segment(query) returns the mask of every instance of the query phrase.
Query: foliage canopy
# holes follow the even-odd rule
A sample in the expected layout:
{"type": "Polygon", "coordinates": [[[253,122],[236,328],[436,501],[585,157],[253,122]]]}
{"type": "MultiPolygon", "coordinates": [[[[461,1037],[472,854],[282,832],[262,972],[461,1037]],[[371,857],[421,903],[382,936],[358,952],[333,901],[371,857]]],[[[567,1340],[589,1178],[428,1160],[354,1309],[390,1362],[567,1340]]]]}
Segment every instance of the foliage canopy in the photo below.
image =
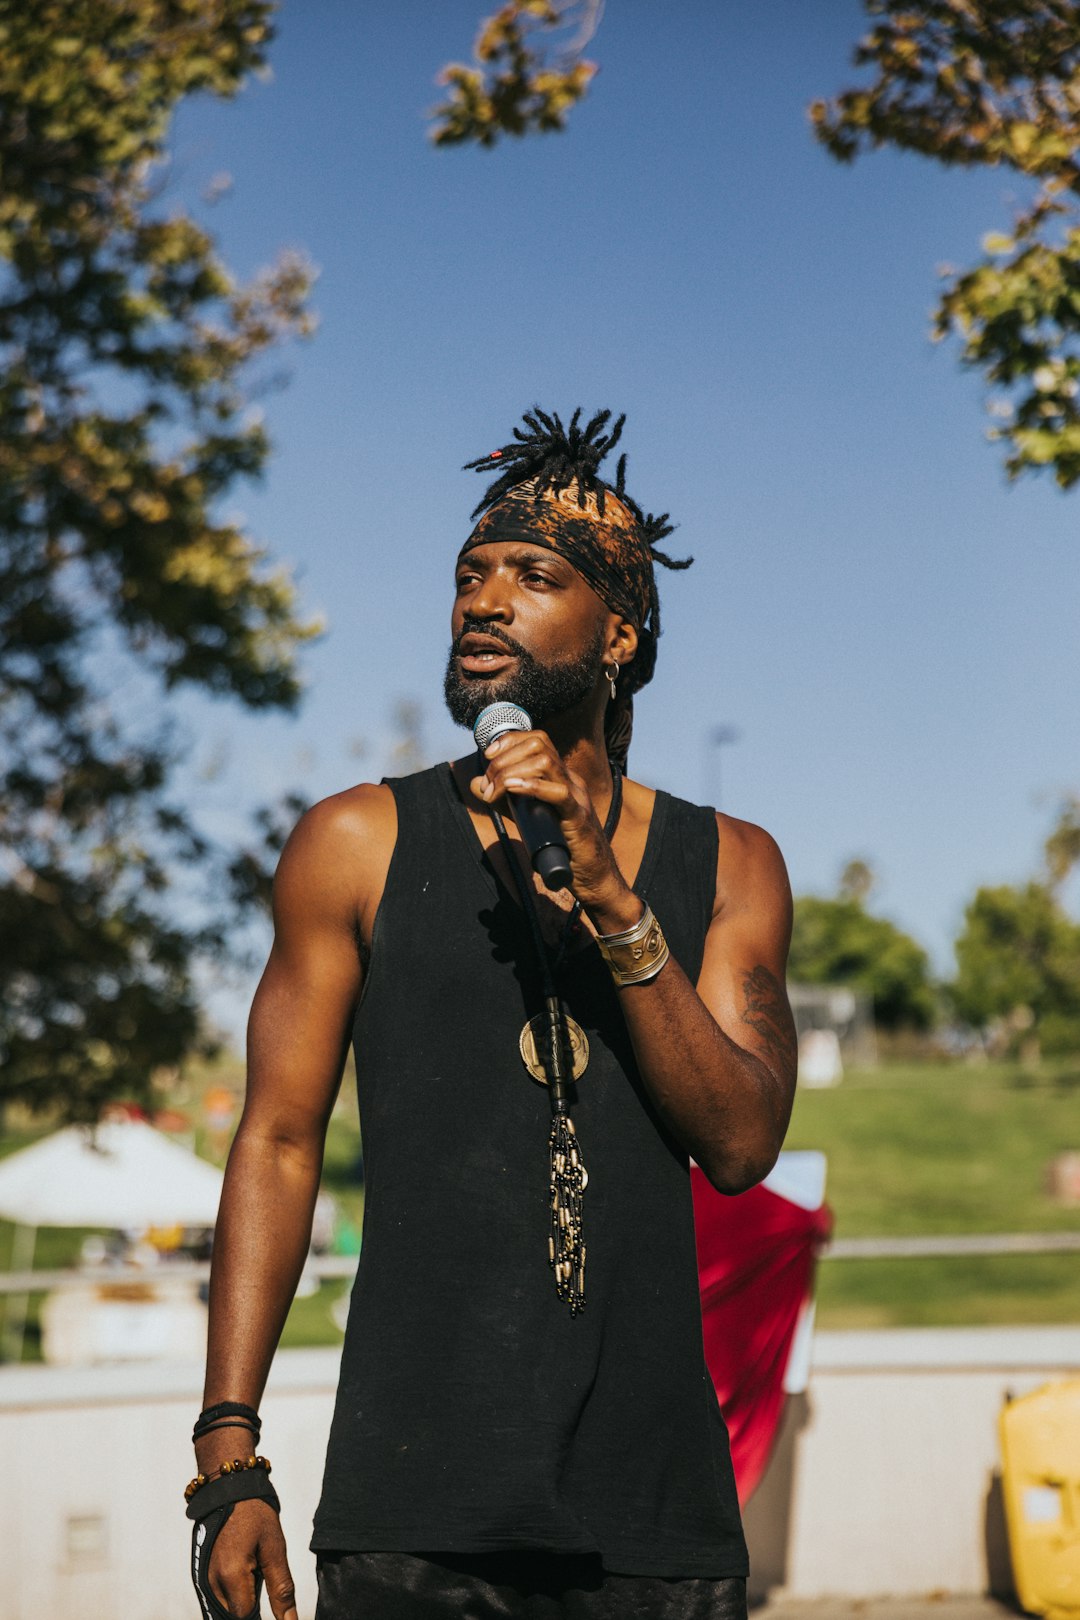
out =
{"type": "Polygon", "coordinates": [[[871,70],[871,82],[810,107],[817,138],[842,162],[882,145],[912,151],[947,165],[1007,167],[1024,181],[1027,200],[1009,230],[984,237],[984,258],[968,270],[950,274],[934,314],[935,337],[958,336],[964,362],[982,372],[991,387],[992,437],[1005,443],[1008,476],[1048,467],[1063,488],[1080,480],[1080,216],[1080,7],[1075,0],[865,0],[874,24],[855,52],[855,65],[871,70]]]}
{"type": "MultiPolygon", "coordinates": [[[[564,28],[576,7],[556,0],[512,0],[482,22],[474,48],[474,65],[451,63],[441,70],[437,81],[448,88],[448,99],[434,110],[432,138],[436,145],[454,145],[472,142],[491,148],[502,135],[522,136],[529,133],[562,130],[568,110],[584,97],[597,68],[580,58],[580,41],[572,44],[554,60],[549,62],[537,36],[564,28]]],[[[597,0],[586,7],[584,35],[591,31],[600,8],[597,0]]]]}
{"type": "Polygon", "coordinates": [[[935,1003],[926,953],[915,941],[887,919],[868,913],[862,900],[849,892],[835,899],[806,895],[795,899],[793,934],[788,969],[790,980],[800,984],[846,984],[873,998],[875,1021],[884,1028],[910,1027],[927,1029],[934,1021],[935,1003]]]}
{"type": "Polygon", "coordinates": [[[1003,1049],[1017,1049],[1035,1043],[1049,1054],[1080,1050],[1080,926],[1065,909],[1061,892],[1080,859],[1080,800],[1070,795],[1060,804],[1054,825],[1044,843],[1044,874],[1021,886],[980,887],[966,910],[963,929],[956,943],[958,971],[950,992],[959,1015],[975,1026],[994,1030],[1003,1049]]]}
{"type": "Polygon", "coordinates": [[[966,909],[964,926],[956,944],[958,971],[952,990],[958,1013],[975,1026],[997,1025],[1004,1033],[1006,1046],[1022,1044],[1030,1030],[1046,1052],[1075,1051],[1080,1045],[1080,928],[1067,914],[1046,885],[1032,881],[1020,887],[1004,886],[980,888],[966,909]]]}
{"type": "MultiPolygon", "coordinates": [[[[963,362],[981,372],[990,386],[991,438],[1004,443],[1008,476],[1047,468],[1066,489],[1080,479],[1080,16],[1079,0],[864,0],[872,25],[853,53],[856,67],[868,70],[869,82],[813,103],[809,111],[815,134],[833,156],[845,162],[880,146],[914,152],[947,165],[1004,167],[1017,173],[1026,199],[1009,228],[983,237],[984,257],[967,270],[950,272],[933,316],[933,335],[958,339],[963,362]]],[[[567,111],[585,95],[596,68],[579,54],[599,20],[600,0],[587,2],[581,35],[552,63],[537,39],[564,26],[581,7],[570,0],[510,0],[481,24],[471,66],[452,62],[439,74],[450,95],[434,112],[434,143],[494,145],[501,136],[564,128],[567,111]]]]}
{"type": "Polygon", "coordinates": [[[270,448],[260,420],[248,413],[243,381],[251,362],[286,338],[309,331],[307,265],[287,255],[246,285],[236,284],[205,230],[183,211],[158,208],[165,135],[176,102],[195,92],[231,97],[265,61],[272,6],[252,0],[0,0],[0,816],[5,858],[0,873],[0,1061],[4,1095],[90,1118],[117,1091],[143,1095],[154,1068],[180,1060],[200,1032],[192,969],[197,952],[221,947],[222,919],[183,923],[163,904],[173,869],[204,867],[213,852],[169,792],[174,750],[156,703],[161,693],[184,683],[258,707],[294,705],[299,691],[293,651],[315,628],[298,619],[292,583],[219,506],[238,478],[257,476],[270,448]]]}

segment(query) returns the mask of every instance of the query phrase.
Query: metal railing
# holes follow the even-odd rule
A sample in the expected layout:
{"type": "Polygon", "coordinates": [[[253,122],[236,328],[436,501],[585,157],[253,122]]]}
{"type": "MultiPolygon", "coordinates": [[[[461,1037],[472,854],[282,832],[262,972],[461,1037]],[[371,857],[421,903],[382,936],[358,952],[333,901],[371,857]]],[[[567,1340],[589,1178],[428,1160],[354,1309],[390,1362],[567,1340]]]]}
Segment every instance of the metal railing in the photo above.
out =
{"type": "MultiPolygon", "coordinates": [[[[823,1249],[820,1258],[830,1261],[881,1259],[939,1258],[1080,1252],[1080,1231],[1047,1233],[967,1234],[900,1237],[859,1237],[835,1240],[823,1249]]],[[[166,1261],[148,1268],[122,1264],[77,1268],[0,1273],[0,1295],[40,1293],[68,1283],[132,1284],[171,1280],[208,1281],[210,1262],[166,1261]]],[[[352,1277],[358,1256],[310,1256],[303,1273],[323,1281],[352,1277]]]]}

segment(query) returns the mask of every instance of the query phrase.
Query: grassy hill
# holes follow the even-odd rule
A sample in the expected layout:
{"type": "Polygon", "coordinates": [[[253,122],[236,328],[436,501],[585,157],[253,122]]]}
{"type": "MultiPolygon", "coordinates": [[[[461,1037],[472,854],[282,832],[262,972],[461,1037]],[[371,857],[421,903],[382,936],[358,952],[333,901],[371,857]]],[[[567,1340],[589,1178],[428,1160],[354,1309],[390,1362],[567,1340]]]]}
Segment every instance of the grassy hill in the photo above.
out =
{"type": "MultiPolygon", "coordinates": [[[[1004,1064],[974,1068],[959,1064],[891,1067],[849,1075],[835,1090],[799,1092],[786,1146],[824,1150],[829,1160],[827,1195],[835,1214],[835,1236],[1080,1231],[1080,1210],[1054,1204],[1046,1189],[1046,1167],[1058,1151],[1080,1148],[1080,1064],[1045,1066],[1035,1073],[1004,1064]]],[[[824,1260],[819,1271],[819,1322],[823,1328],[1080,1321],[1080,1254],[904,1260],[824,1260]]]]}
{"type": "MultiPolygon", "coordinates": [[[[835,1215],[835,1236],[1080,1231],[1080,1209],[1055,1205],[1045,1189],[1046,1166],[1058,1151],[1080,1148],[1080,1061],[1027,1071],[1016,1065],[921,1064],[850,1073],[838,1088],[799,1092],[786,1146],[824,1150],[828,1159],[827,1197],[835,1215]]],[[[1080,1253],[913,1260],[822,1260],[818,1276],[818,1322],[824,1328],[1011,1323],[1080,1322],[1080,1253]]],[[[340,1109],[328,1154],[328,1181],[336,1195],[349,1197],[349,1171],[359,1144],[349,1103],[340,1109]]],[[[328,1304],[341,1289],[327,1284],[320,1298],[297,1302],[286,1329],[289,1343],[325,1342],[328,1304]]]]}
{"type": "MultiPolygon", "coordinates": [[[[786,1146],[822,1149],[829,1160],[827,1195],[835,1215],[836,1237],[1080,1230],[1080,1209],[1056,1205],[1046,1191],[1046,1167],[1056,1152],[1080,1148],[1080,1065],[1079,1061],[1027,1071],[1015,1065],[886,1065],[875,1071],[853,1072],[835,1089],[799,1092],[786,1146]]],[[[819,1325],[826,1327],[1080,1322],[1080,1254],[905,1260],[823,1260],[818,1272],[819,1325]]],[[[363,1194],[357,1173],[360,1145],[354,1095],[347,1082],[328,1136],[324,1182],[356,1228],[362,1220],[363,1194]]],[[[285,1345],[336,1343],[341,1335],[329,1311],[348,1285],[336,1282],[295,1303],[282,1340],[285,1345]]],[[[36,1264],[47,1267],[73,1263],[84,1233],[58,1230],[39,1233],[36,1264]]],[[[0,1222],[0,1267],[7,1264],[12,1235],[10,1225],[0,1222]]],[[[26,1354],[37,1355],[36,1311],[32,1316],[26,1354]]],[[[30,1138],[0,1140],[0,1156],[30,1138]]]]}

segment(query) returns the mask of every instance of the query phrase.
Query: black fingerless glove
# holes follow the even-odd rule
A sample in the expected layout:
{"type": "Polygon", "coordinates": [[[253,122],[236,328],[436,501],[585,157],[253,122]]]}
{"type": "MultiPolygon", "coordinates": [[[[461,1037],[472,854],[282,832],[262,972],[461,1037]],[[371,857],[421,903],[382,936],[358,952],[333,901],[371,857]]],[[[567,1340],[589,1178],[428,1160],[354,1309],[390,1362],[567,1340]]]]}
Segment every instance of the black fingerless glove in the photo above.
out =
{"type": "MultiPolygon", "coordinates": [[[[258,1498],[268,1501],[276,1512],[280,1512],[280,1500],[266,1473],[254,1470],[245,1470],[215,1479],[202,1486],[187,1505],[187,1518],[194,1520],[191,1556],[192,1579],[206,1620],[238,1620],[216,1597],[210,1585],[209,1572],[214,1544],[238,1501],[258,1498]]],[[[242,1620],[259,1620],[263,1579],[260,1571],[256,1569],[254,1606],[242,1620]]]]}

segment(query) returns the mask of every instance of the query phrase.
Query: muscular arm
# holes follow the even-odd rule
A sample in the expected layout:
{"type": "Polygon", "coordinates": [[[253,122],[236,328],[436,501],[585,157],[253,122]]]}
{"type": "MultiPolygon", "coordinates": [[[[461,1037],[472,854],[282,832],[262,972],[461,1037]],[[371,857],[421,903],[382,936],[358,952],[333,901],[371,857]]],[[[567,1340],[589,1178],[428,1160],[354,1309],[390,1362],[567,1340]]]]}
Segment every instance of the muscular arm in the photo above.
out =
{"type": "MultiPolygon", "coordinates": [[[[389,789],[365,787],[323,802],[301,819],[282,855],[274,885],[274,944],[254,1000],[249,1023],[247,1089],[243,1114],[228,1160],[214,1243],[204,1407],[228,1399],[257,1407],[307,1251],[329,1117],[339,1086],[361,980],[358,935],[373,914],[393,845],[396,822],[389,789]]],[[[242,1501],[216,1547],[211,1575],[236,1614],[251,1609],[254,1565],[263,1566],[274,1615],[292,1613],[283,1546],[275,1571],[285,1568],[276,1594],[270,1568],[256,1548],[280,1533],[267,1529],[267,1504],[242,1501]]],[[[250,1438],[232,1428],[203,1436],[196,1448],[199,1469],[208,1473],[250,1445],[250,1438]]]]}
{"type": "MultiPolygon", "coordinates": [[[[664,1120],[720,1191],[735,1194],[760,1181],[774,1165],[787,1127],[795,1086],[797,1042],[783,982],[791,928],[791,895],[783,860],[773,840],[761,828],[721,816],[715,907],[696,987],[672,957],[653,980],[618,992],[642,1078],[664,1120]]],[[[531,794],[550,805],[560,818],[574,874],[573,889],[598,933],[618,933],[636,924],[643,905],[626,882],[600,825],[583,778],[567,767],[544,732],[517,733],[488,749],[485,776],[473,779],[473,791],[483,803],[507,790],[531,794]]]]}
{"type": "MultiPolygon", "coordinates": [[[[791,897],[783,860],[773,840],[758,827],[721,816],[717,898],[696,988],[672,957],[653,981],[621,989],[619,995],[642,1077],[662,1116],[720,1192],[737,1193],[761,1180],[774,1165],[786,1131],[794,1093],[796,1065],[795,1030],[783,983],[791,926],[791,897]]],[[[630,926],[641,906],[613,896],[606,915],[600,910],[596,924],[603,933],[630,926]]]]}

